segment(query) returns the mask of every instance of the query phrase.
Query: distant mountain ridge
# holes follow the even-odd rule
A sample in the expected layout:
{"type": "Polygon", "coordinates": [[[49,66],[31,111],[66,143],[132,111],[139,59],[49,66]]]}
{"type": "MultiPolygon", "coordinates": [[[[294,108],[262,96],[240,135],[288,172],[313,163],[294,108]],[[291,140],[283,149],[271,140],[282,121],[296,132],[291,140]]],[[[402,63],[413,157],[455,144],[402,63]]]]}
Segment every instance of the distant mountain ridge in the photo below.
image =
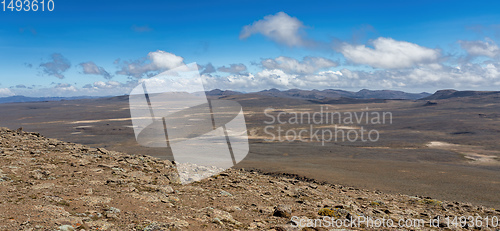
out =
{"type": "Polygon", "coordinates": [[[329,98],[332,99],[348,98],[357,99],[408,99],[412,100],[419,99],[430,96],[432,94],[426,92],[418,93],[409,93],[401,91],[385,90],[372,90],[364,89],[357,92],[353,92],[349,91],[332,89],[318,90],[307,90],[293,89],[282,91],[275,89],[270,89],[254,93],[257,94],[278,97],[295,98],[315,100],[321,100],[329,98]]]}
{"type": "MultiPolygon", "coordinates": [[[[376,100],[433,100],[455,98],[475,96],[500,95],[500,91],[459,91],[451,89],[439,90],[432,94],[426,92],[418,93],[409,93],[401,91],[387,90],[372,90],[364,89],[357,92],[336,89],[314,90],[308,90],[292,89],[282,91],[274,88],[257,92],[246,93],[229,90],[224,90],[216,89],[205,92],[205,95],[211,97],[223,97],[239,95],[258,95],[272,97],[308,100],[316,102],[336,102],[351,103],[357,100],[368,100],[371,102],[379,102],[376,100]]],[[[85,96],[67,97],[38,97],[12,96],[0,98],[0,104],[5,103],[33,102],[50,101],[75,100],[82,99],[95,99],[100,98],[103,100],[115,98],[123,100],[128,100],[128,95],[122,95],[124,96],[106,97],[85,96]]],[[[202,93],[197,91],[197,94],[202,93]]]]}
{"type": "Polygon", "coordinates": [[[237,95],[246,94],[244,93],[235,91],[227,90],[213,89],[215,90],[207,91],[204,93],[208,96],[224,96],[237,95]]]}
{"type": "Polygon", "coordinates": [[[448,89],[444,90],[439,90],[437,91],[433,94],[424,98],[421,99],[424,100],[430,100],[445,99],[456,98],[465,97],[478,96],[482,96],[498,94],[500,95],[500,91],[459,91],[451,89],[448,89]]]}
{"type": "Polygon", "coordinates": [[[18,95],[15,96],[3,97],[0,98],[0,104],[3,103],[11,103],[30,102],[34,102],[51,101],[72,100],[83,99],[87,99],[98,98],[100,97],[86,96],[66,97],[29,97],[18,95]]]}

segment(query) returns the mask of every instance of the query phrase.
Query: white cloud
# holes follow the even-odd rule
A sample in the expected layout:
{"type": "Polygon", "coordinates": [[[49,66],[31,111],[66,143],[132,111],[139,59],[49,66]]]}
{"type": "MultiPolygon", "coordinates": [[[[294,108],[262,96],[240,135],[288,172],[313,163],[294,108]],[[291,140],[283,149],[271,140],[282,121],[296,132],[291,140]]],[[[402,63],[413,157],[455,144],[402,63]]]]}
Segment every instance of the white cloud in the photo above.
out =
{"type": "MultiPolygon", "coordinates": [[[[464,90],[497,90],[500,83],[500,61],[489,61],[481,63],[468,63],[457,66],[437,65],[420,65],[413,68],[366,71],[343,69],[339,71],[327,70],[304,74],[288,73],[280,69],[265,69],[256,73],[240,74],[232,74],[228,76],[221,76],[203,75],[206,90],[217,89],[215,88],[251,92],[272,88],[285,89],[299,88],[304,89],[359,89],[363,88],[374,89],[395,89],[413,92],[426,90],[431,91],[446,88],[452,88],[464,90]]],[[[17,89],[0,89],[0,96],[18,95],[37,96],[78,96],[82,95],[103,96],[128,94],[132,88],[144,81],[152,79],[141,79],[122,83],[115,81],[97,81],[80,88],[69,84],[61,83],[52,88],[34,89],[21,88],[17,89]]],[[[190,78],[173,87],[178,89],[197,85],[190,78]]],[[[163,81],[157,85],[165,85],[163,81]]]]}
{"type": "Polygon", "coordinates": [[[278,12],[277,14],[265,16],[264,19],[257,21],[250,25],[244,26],[240,34],[239,39],[245,39],[255,34],[261,34],[278,43],[287,45],[288,46],[302,46],[307,44],[303,37],[303,32],[301,31],[304,27],[303,23],[295,17],[291,17],[287,14],[283,12],[278,12]]]}
{"type": "Polygon", "coordinates": [[[138,81],[136,80],[123,83],[115,81],[97,81],[91,84],[87,84],[82,87],[80,87],[66,83],[59,83],[52,87],[44,88],[38,88],[30,89],[26,88],[20,89],[14,89],[16,95],[21,95],[35,97],[57,97],[62,96],[66,97],[77,96],[109,96],[129,94],[133,87],[137,86],[138,81]]]}
{"type": "Polygon", "coordinates": [[[489,89],[493,90],[491,84],[500,80],[500,63],[483,63],[477,64],[469,63],[461,65],[457,67],[445,66],[437,67],[433,65],[423,65],[413,68],[394,70],[380,70],[371,72],[359,71],[342,70],[343,76],[355,79],[350,81],[356,86],[361,87],[385,89],[397,88],[410,90],[415,88],[422,89],[441,89],[446,88],[469,89],[481,89],[479,90],[489,89]]]}
{"type": "Polygon", "coordinates": [[[307,89],[314,89],[312,88],[322,89],[326,87],[335,85],[335,83],[339,81],[342,74],[339,72],[329,71],[321,72],[318,74],[306,75],[290,74],[278,69],[265,69],[255,74],[239,75],[232,75],[225,77],[203,76],[206,84],[206,89],[228,89],[251,92],[252,91],[258,91],[271,88],[286,89],[296,88],[307,89]]]}
{"type": "Polygon", "coordinates": [[[274,59],[266,59],[260,62],[264,68],[271,69],[279,69],[286,73],[293,74],[311,74],[317,72],[318,70],[325,69],[337,66],[337,63],[331,60],[325,58],[317,57],[304,57],[302,61],[293,58],[282,56],[274,59]]]}
{"type": "Polygon", "coordinates": [[[423,47],[416,44],[404,41],[397,41],[391,38],[385,38],[381,37],[373,41],[373,48],[367,47],[364,45],[353,45],[345,43],[340,47],[339,51],[343,54],[346,59],[358,64],[364,64],[378,68],[408,68],[416,65],[436,62],[440,57],[440,52],[439,50],[423,47]]]}
{"type": "Polygon", "coordinates": [[[91,84],[86,84],[86,85],[82,87],[81,91],[87,92],[92,94],[93,95],[114,95],[127,94],[131,91],[133,87],[135,87],[139,84],[141,80],[135,80],[133,81],[129,81],[125,83],[123,83],[116,81],[97,81],[91,84]]]}
{"type": "Polygon", "coordinates": [[[461,45],[460,46],[470,55],[473,56],[485,56],[493,58],[494,57],[500,55],[500,49],[496,43],[492,40],[486,37],[485,41],[465,41],[461,40],[457,42],[461,45]]]}
{"type": "Polygon", "coordinates": [[[148,57],[151,61],[153,65],[157,68],[161,70],[167,70],[175,68],[184,64],[183,62],[183,58],[174,54],[167,52],[159,50],[155,52],[149,52],[148,57]]]}
{"type": "Polygon", "coordinates": [[[148,57],[133,61],[124,61],[120,64],[121,66],[121,70],[117,71],[117,74],[124,75],[132,76],[137,78],[141,78],[145,75],[153,76],[159,72],[164,71],[178,67],[184,64],[183,62],[183,58],[174,54],[159,50],[157,51],[148,53],[148,57]],[[150,73],[154,71],[156,73],[150,73]]]}
{"type": "Polygon", "coordinates": [[[0,97],[6,97],[15,95],[15,93],[13,93],[10,89],[6,88],[0,88],[0,97]]]}
{"type": "Polygon", "coordinates": [[[241,64],[230,64],[230,66],[229,67],[223,66],[218,68],[217,71],[222,72],[224,72],[234,74],[239,74],[247,70],[247,68],[244,64],[240,63],[241,64]]]}
{"type": "Polygon", "coordinates": [[[247,75],[232,75],[224,77],[210,76],[204,75],[206,83],[207,89],[215,89],[215,88],[249,92],[272,88],[285,89],[299,88],[302,89],[326,89],[330,88],[339,89],[359,89],[363,88],[374,89],[393,89],[404,90],[412,92],[428,89],[433,89],[428,91],[447,88],[478,90],[494,90],[500,82],[500,62],[486,62],[477,64],[468,63],[455,67],[437,64],[421,65],[413,68],[367,71],[343,69],[339,71],[322,71],[315,73],[304,74],[288,73],[280,69],[265,69],[254,74],[250,73],[247,75]]]}
{"type": "Polygon", "coordinates": [[[97,66],[95,63],[90,61],[90,62],[81,63],[79,64],[83,69],[83,73],[86,74],[100,75],[104,77],[106,79],[110,79],[113,77],[102,67],[97,66]]]}
{"type": "Polygon", "coordinates": [[[60,92],[76,92],[77,90],[77,88],[76,87],[71,85],[72,84],[62,83],[58,83],[55,87],[54,85],[54,89],[56,89],[60,92]]]}
{"type": "Polygon", "coordinates": [[[122,85],[122,84],[116,81],[110,81],[106,82],[100,81],[98,81],[93,83],[93,87],[97,89],[109,89],[119,87],[123,86],[122,85]]]}

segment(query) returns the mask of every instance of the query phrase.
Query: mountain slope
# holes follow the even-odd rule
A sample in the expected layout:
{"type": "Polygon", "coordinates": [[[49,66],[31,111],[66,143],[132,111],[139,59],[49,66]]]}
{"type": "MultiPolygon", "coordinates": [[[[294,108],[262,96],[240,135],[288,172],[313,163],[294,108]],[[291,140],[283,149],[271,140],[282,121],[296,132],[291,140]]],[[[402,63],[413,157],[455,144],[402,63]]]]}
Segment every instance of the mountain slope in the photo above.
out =
{"type": "Polygon", "coordinates": [[[19,96],[15,95],[17,96],[1,97],[0,100],[0,104],[3,103],[8,103],[27,102],[32,102],[51,101],[72,100],[80,99],[84,99],[99,98],[97,97],[88,96],[68,97],[33,97],[19,96]]]}
{"type": "Polygon", "coordinates": [[[277,89],[271,89],[254,93],[257,94],[271,96],[275,97],[290,98],[308,99],[317,100],[322,100],[328,98],[332,99],[339,98],[369,99],[418,99],[429,96],[429,93],[408,93],[400,91],[386,90],[370,90],[364,89],[357,92],[354,92],[342,90],[329,89],[318,91],[320,90],[307,90],[293,89],[289,90],[281,91],[277,89]]]}
{"type": "MultiPolygon", "coordinates": [[[[253,171],[237,170],[228,170],[218,175],[187,185],[180,185],[176,165],[168,161],[162,161],[148,156],[124,154],[100,148],[93,148],[43,137],[39,133],[25,132],[20,129],[16,131],[0,128],[0,215],[0,230],[205,230],[241,230],[245,229],[264,230],[297,230],[298,220],[314,219],[321,219],[324,215],[334,219],[389,219],[395,220],[421,218],[428,228],[429,219],[439,216],[500,216],[500,211],[468,204],[444,202],[428,198],[387,194],[337,185],[325,184],[306,179],[283,175],[264,175],[253,171]]],[[[445,222],[441,220],[439,227],[446,227],[445,222]]]]}
{"type": "Polygon", "coordinates": [[[448,90],[440,90],[429,96],[421,99],[424,100],[431,100],[444,99],[457,98],[466,97],[481,96],[496,95],[500,95],[500,91],[459,91],[451,89],[446,89],[448,90]]]}
{"type": "MultiPolygon", "coordinates": [[[[342,98],[361,99],[418,99],[429,96],[429,93],[408,93],[400,91],[384,90],[370,90],[364,89],[357,92],[353,92],[342,90],[328,89],[320,91],[318,90],[307,90],[293,89],[282,91],[275,89],[264,90],[259,92],[245,93],[235,91],[215,89],[214,90],[206,91],[204,95],[211,97],[223,97],[239,95],[252,94],[275,97],[311,100],[338,99],[342,98]]],[[[79,99],[114,98],[116,97],[95,97],[89,96],[67,97],[37,97],[15,96],[8,97],[4,97],[0,98],[0,104],[5,103],[31,102],[50,101],[75,100],[79,99]]],[[[116,96],[124,98],[126,96],[116,96]]],[[[200,92],[194,93],[199,94],[200,92]]]]}

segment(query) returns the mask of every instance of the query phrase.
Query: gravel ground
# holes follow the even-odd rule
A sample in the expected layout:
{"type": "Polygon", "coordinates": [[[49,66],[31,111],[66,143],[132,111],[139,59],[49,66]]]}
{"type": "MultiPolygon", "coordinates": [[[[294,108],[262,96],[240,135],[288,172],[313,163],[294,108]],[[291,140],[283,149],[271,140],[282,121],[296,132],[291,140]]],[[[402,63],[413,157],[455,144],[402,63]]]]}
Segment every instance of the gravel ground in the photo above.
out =
{"type": "MultiPolygon", "coordinates": [[[[313,181],[289,176],[271,176],[252,171],[230,169],[218,175],[186,185],[181,185],[175,164],[167,160],[161,160],[147,156],[129,155],[100,148],[93,148],[43,137],[37,133],[18,131],[0,128],[0,230],[248,230],[312,230],[296,226],[329,225],[325,221],[353,220],[355,227],[343,227],[356,230],[380,229],[378,221],[384,221],[383,225],[390,224],[388,220],[394,221],[394,227],[384,229],[400,230],[404,229],[421,230],[441,229],[446,230],[463,230],[446,222],[445,217],[473,216],[478,227],[477,219],[482,218],[481,230],[496,230],[491,223],[486,227],[485,219],[500,218],[500,210],[458,202],[440,201],[425,197],[416,197],[404,195],[394,195],[313,181]],[[418,223],[419,227],[397,227],[399,221],[418,223]]],[[[327,227],[317,227],[313,230],[332,230],[331,224],[327,227]]],[[[471,223],[467,221],[466,228],[472,229],[471,223]]]]}

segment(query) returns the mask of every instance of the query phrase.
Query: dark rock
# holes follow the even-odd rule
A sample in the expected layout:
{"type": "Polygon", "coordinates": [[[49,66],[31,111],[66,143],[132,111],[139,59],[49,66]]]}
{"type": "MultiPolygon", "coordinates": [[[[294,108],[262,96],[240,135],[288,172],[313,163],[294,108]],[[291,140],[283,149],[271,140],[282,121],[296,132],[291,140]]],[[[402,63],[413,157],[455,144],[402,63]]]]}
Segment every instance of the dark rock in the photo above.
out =
{"type": "Polygon", "coordinates": [[[292,210],[291,206],[287,205],[280,205],[276,206],[274,211],[273,216],[279,217],[290,218],[291,216],[292,210]]]}

